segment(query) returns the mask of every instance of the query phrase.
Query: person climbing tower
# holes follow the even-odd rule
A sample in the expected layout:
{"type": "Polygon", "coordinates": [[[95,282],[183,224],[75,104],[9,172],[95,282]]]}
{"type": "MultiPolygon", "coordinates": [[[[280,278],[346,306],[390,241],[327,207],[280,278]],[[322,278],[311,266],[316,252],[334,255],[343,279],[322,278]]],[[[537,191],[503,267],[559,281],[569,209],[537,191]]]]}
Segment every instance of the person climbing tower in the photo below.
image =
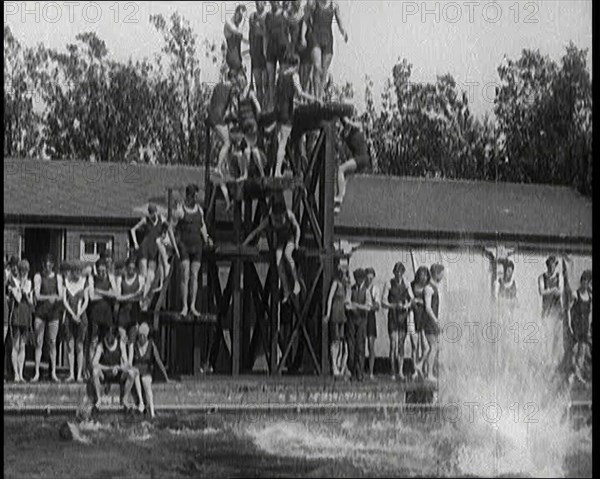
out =
{"type": "Polygon", "coordinates": [[[276,261],[283,292],[283,303],[287,302],[291,293],[298,295],[301,291],[301,286],[298,278],[296,266],[293,256],[294,251],[298,249],[300,240],[300,227],[294,213],[287,206],[282,193],[277,193],[272,201],[271,212],[266,216],[255,230],[253,230],[244,242],[244,246],[248,245],[261,233],[268,228],[275,232],[276,261]],[[288,283],[288,276],[285,262],[289,270],[293,284],[292,292],[288,283]]]}

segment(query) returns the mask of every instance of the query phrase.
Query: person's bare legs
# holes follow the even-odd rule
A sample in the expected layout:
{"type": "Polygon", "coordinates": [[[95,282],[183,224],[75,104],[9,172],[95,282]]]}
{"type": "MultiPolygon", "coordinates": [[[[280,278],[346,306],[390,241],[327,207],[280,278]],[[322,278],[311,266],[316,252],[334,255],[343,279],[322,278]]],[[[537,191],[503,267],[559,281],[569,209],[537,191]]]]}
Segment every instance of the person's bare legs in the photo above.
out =
{"type": "Polygon", "coordinates": [[[21,339],[21,335],[20,332],[13,332],[13,342],[11,354],[11,360],[13,368],[14,374],[14,381],[17,382],[23,381],[20,375],[19,362],[19,351],[21,339]]]}
{"type": "Polygon", "coordinates": [[[224,176],[224,169],[226,164],[227,156],[229,152],[231,145],[229,134],[229,130],[227,125],[215,125],[214,129],[222,143],[222,145],[219,151],[218,156],[217,170],[221,176],[224,176]]]}
{"type": "Polygon", "coordinates": [[[424,370],[423,370],[426,358],[429,352],[430,347],[428,342],[426,342],[426,337],[423,331],[417,333],[420,353],[420,357],[415,363],[415,372],[422,377],[424,376],[424,370]]]}
{"type": "Polygon", "coordinates": [[[280,125],[278,136],[278,141],[277,158],[276,167],[274,173],[274,177],[282,177],[283,175],[282,168],[285,157],[287,144],[291,131],[292,127],[289,125],[280,125]]]}
{"type": "Polygon", "coordinates": [[[78,363],[77,368],[77,377],[76,382],[83,382],[84,355],[84,340],[81,338],[76,341],[77,359],[78,363]]]}
{"type": "Polygon", "coordinates": [[[333,54],[329,53],[324,53],[322,54],[321,77],[321,94],[324,94],[325,83],[327,82],[329,69],[331,65],[333,57],[333,54]]]}
{"type": "Polygon", "coordinates": [[[312,66],[312,70],[313,86],[315,95],[318,99],[322,99],[323,95],[323,76],[322,53],[320,47],[314,47],[311,52],[312,66]]]}
{"type": "Polygon", "coordinates": [[[101,385],[100,383],[101,371],[99,367],[94,367],[92,370],[92,380],[96,396],[96,400],[94,404],[97,407],[99,407],[101,400],[101,385]]]}
{"type": "Polygon", "coordinates": [[[284,264],[282,259],[283,257],[283,250],[280,246],[276,251],[276,260],[280,282],[283,290],[283,297],[282,302],[286,302],[290,294],[290,290],[289,285],[287,279],[287,272],[284,264]]]}
{"type": "Polygon", "coordinates": [[[390,344],[389,357],[391,368],[391,375],[392,379],[395,379],[396,373],[397,362],[396,362],[398,351],[397,353],[398,345],[398,331],[391,331],[389,337],[390,344]]]}
{"type": "Polygon", "coordinates": [[[47,340],[48,352],[50,363],[50,377],[53,382],[58,382],[58,378],[56,374],[56,361],[57,355],[56,346],[59,328],[59,320],[57,319],[49,322],[47,326],[47,340]]]}
{"type": "Polygon", "coordinates": [[[139,261],[139,273],[141,277],[147,278],[148,262],[147,258],[141,258],[139,261]]]}
{"type": "Polygon", "coordinates": [[[340,341],[334,339],[331,343],[330,348],[331,361],[332,369],[333,376],[337,376],[341,373],[338,366],[340,350],[340,341]]]}
{"type": "Polygon", "coordinates": [[[187,316],[188,312],[188,292],[190,276],[190,263],[189,258],[181,261],[182,270],[181,279],[181,295],[183,306],[181,312],[181,316],[187,316]]]}
{"type": "Polygon", "coordinates": [[[398,334],[397,358],[398,364],[398,375],[401,380],[405,379],[403,371],[405,351],[404,350],[404,345],[406,337],[406,333],[401,330],[398,334]]]}
{"type": "Polygon", "coordinates": [[[262,163],[262,157],[260,153],[260,148],[259,150],[258,146],[255,146],[251,148],[251,152],[252,158],[254,161],[261,177],[265,177],[264,167],[262,163]]]}
{"type": "Polygon", "coordinates": [[[374,378],[375,351],[375,342],[376,338],[373,336],[369,336],[368,339],[369,362],[369,370],[370,378],[374,378]]]}
{"type": "Polygon", "coordinates": [[[147,403],[149,407],[151,419],[155,417],[154,405],[152,387],[152,378],[149,374],[141,377],[141,381],[144,391],[146,395],[147,403]]]}
{"type": "Polygon", "coordinates": [[[275,84],[276,64],[271,62],[267,62],[266,67],[267,80],[266,95],[266,106],[265,111],[269,112],[274,110],[275,104],[275,84]]]}
{"type": "Polygon", "coordinates": [[[74,337],[70,337],[67,342],[67,354],[69,365],[69,375],[66,381],[71,382],[75,380],[74,368],[75,366],[75,341],[74,337]]]}
{"type": "Polygon", "coordinates": [[[311,79],[312,73],[312,63],[300,63],[299,73],[300,81],[303,91],[313,94],[313,91],[311,79]]]}
{"type": "Polygon", "coordinates": [[[191,296],[190,309],[193,315],[199,316],[201,314],[196,310],[196,305],[198,289],[199,278],[199,274],[201,267],[201,262],[197,261],[193,261],[191,264],[191,296]]]}
{"type": "Polygon", "coordinates": [[[142,391],[141,381],[140,377],[139,372],[136,368],[132,368],[134,372],[133,373],[135,389],[139,399],[138,410],[141,412],[143,412],[145,408],[142,391]]]}
{"type": "Polygon", "coordinates": [[[37,317],[34,320],[35,347],[35,363],[34,376],[31,380],[31,382],[39,382],[39,371],[41,360],[43,348],[46,322],[42,319],[37,317]]]}
{"type": "Polygon", "coordinates": [[[294,281],[293,292],[296,296],[301,292],[301,287],[298,279],[297,270],[293,257],[293,253],[295,249],[295,244],[291,241],[286,244],[284,255],[290,269],[291,275],[294,281]]]}
{"type": "Polygon", "coordinates": [[[345,196],[346,190],[346,175],[356,172],[357,166],[355,159],[350,159],[339,166],[337,176],[338,190],[338,194],[335,198],[337,202],[341,204],[345,196]]]}
{"type": "Polygon", "coordinates": [[[341,355],[339,367],[340,370],[342,375],[344,375],[348,374],[348,367],[347,363],[348,357],[348,347],[346,341],[342,340],[341,343],[340,347],[341,351],[341,355]]]}
{"type": "Polygon", "coordinates": [[[265,88],[267,81],[267,74],[266,69],[257,69],[252,69],[252,73],[254,80],[257,99],[263,109],[265,108],[265,88]]]}
{"type": "Polygon", "coordinates": [[[426,377],[429,379],[434,381],[438,379],[436,377],[433,373],[433,362],[437,356],[438,348],[438,339],[437,335],[433,334],[426,334],[426,338],[429,345],[424,362],[426,366],[426,377]]]}
{"type": "Polygon", "coordinates": [[[125,381],[123,393],[123,405],[128,408],[133,405],[133,401],[131,397],[131,393],[133,386],[135,382],[135,377],[138,372],[137,368],[130,367],[124,368],[123,374],[125,374],[125,381]]]}

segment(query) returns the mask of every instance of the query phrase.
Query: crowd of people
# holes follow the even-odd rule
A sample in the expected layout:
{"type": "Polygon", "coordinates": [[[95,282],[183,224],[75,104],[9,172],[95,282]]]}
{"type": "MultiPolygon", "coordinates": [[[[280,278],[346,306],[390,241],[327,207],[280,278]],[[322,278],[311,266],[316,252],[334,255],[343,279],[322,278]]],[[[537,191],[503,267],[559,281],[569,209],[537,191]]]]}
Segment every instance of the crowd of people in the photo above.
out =
{"type": "MultiPolygon", "coordinates": [[[[348,36],[343,27],[338,4],[328,0],[309,0],[304,3],[297,1],[271,1],[268,12],[265,0],[255,2],[256,10],[249,16],[248,39],[244,35],[243,27],[247,12],[245,4],[239,4],[224,26],[224,53],[226,69],[222,80],[213,90],[208,110],[207,121],[220,142],[216,172],[220,189],[229,209],[231,205],[227,183],[234,180],[242,181],[248,178],[249,171],[261,177],[271,172],[274,177],[283,177],[287,148],[291,137],[301,156],[306,157],[306,131],[293,128],[296,110],[301,103],[312,103],[323,106],[325,84],[333,57],[333,19],[347,42],[348,36]],[[242,43],[248,43],[251,69],[249,82],[243,62],[242,43]],[[276,144],[275,160],[271,162],[265,153],[267,144],[276,144]]],[[[345,195],[346,176],[368,168],[371,162],[367,141],[361,125],[341,114],[331,116],[340,118],[338,130],[347,148],[346,159],[338,170],[338,191],[335,197],[335,213],[339,212],[345,195]]]]}
{"type": "Polygon", "coordinates": [[[151,385],[154,366],[158,366],[168,381],[167,374],[156,347],[149,337],[150,329],[141,307],[145,281],[138,269],[138,262],[135,256],[118,265],[114,263],[110,251],[106,251],[92,266],[80,261],[63,262],[57,271],[55,258],[49,253],[44,259],[41,271],[30,278],[29,260],[12,257],[5,263],[4,278],[5,286],[4,339],[5,345],[9,331],[12,345],[11,359],[15,382],[24,383],[25,348],[28,343],[35,347],[34,375],[29,382],[39,382],[43,347],[46,346],[49,359],[49,379],[53,382],[61,382],[57,374],[57,343],[62,342],[66,347],[69,372],[64,383],[89,381],[95,393],[94,404],[99,407],[101,396],[100,384],[119,383],[124,388],[123,405],[129,409],[134,407],[130,393],[132,384],[136,386],[138,403],[137,411],[145,411],[144,396],[148,405],[150,414],[155,416],[151,385]]]}
{"type": "MultiPolygon", "coordinates": [[[[376,311],[386,310],[389,345],[389,363],[391,378],[403,380],[427,379],[434,380],[439,372],[439,342],[443,326],[440,322],[440,303],[439,286],[444,277],[444,266],[439,264],[418,267],[412,282],[405,277],[406,267],[399,261],[393,267],[391,279],[385,281],[382,292],[374,282],[376,274],[373,268],[358,269],[353,272],[354,280],[352,284],[346,266],[339,263],[336,276],[331,284],[324,321],[329,331],[331,367],[334,376],[363,381],[366,371],[373,380],[375,360],[375,343],[377,331],[376,311]],[[365,365],[367,351],[368,347],[368,364],[365,365]]],[[[538,283],[542,304],[541,318],[550,367],[572,384],[577,381],[585,385],[591,381],[591,336],[592,274],[590,269],[582,273],[578,288],[573,291],[565,283],[565,277],[559,266],[560,262],[554,255],[546,260],[547,270],[539,276],[538,283]]],[[[505,258],[500,261],[504,271],[494,280],[493,297],[501,313],[500,321],[519,320],[514,315],[518,304],[517,287],[514,275],[515,266],[511,260],[505,258]]]]}

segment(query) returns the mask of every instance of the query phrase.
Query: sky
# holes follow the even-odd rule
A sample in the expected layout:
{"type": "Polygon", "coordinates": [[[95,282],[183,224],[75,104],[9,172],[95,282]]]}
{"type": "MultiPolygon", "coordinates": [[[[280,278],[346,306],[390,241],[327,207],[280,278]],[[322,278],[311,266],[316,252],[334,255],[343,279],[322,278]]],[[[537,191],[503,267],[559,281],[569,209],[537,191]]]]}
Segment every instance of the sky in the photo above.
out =
{"type": "MultiPolygon", "coordinates": [[[[365,74],[373,80],[375,97],[377,105],[386,80],[390,77],[393,65],[401,58],[406,58],[413,66],[412,80],[416,82],[433,82],[437,75],[450,73],[468,96],[473,112],[478,115],[493,111],[493,89],[499,80],[497,69],[505,57],[517,59],[523,49],[536,49],[558,62],[570,40],[580,48],[588,48],[588,65],[591,74],[592,48],[592,0],[502,0],[495,2],[483,0],[464,1],[340,0],[339,4],[343,24],[348,32],[349,41],[346,45],[334,24],[334,57],[331,69],[334,81],[340,85],[349,80],[355,87],[355,102],[360,111],[364,106],[365,74]]],[[[32,46],[40,42],[49,47],[64,50],[66,45],[74,42],[78,33],[92,31],[105,41],[110,55],[117,60],[152,58],[161,49],[161,38],[147,20],[151,14],[169,16],[176,11],[189,21],[201,44],[203,39],[221,43],[224,19],[231,15],[237,2],[165,2],[161,1],[147,2],[130,1],[120,2],[9,2],[4,2],[4,21],[23,45],[32,46]]],[[[217,67],[203,59],[203,79],[213,83],[218,77],[217,67]]],[[[245,1],[250,11],[254,11],[254,1],[245,1]]]]}

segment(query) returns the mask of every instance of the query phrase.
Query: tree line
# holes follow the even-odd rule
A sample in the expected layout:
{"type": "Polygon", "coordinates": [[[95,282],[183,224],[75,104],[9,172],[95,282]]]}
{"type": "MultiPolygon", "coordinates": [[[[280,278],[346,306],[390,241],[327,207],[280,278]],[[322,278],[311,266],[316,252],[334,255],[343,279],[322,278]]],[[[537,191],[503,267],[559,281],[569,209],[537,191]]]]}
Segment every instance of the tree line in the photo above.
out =
{"type": "MultiPolygon", "coordinates": [[[[110,59],[105,43],[93,33],[82,33],[62,52],[42,46],[24,47],[14,37],[8,26],[4,26],[4,155],[16,157],[49,157],[53,159],[87,159],[93,161],[125,161],[201,164],[206,143],[204,123],[212,86],[201,80],[200,55],[208,57],[216,64],[222,61],[220,47],[207,41],[200,42],[187,21],[176,12],[168,20],[160,15],[150,16],[150,23],[162,37],[162,50],[154,59],[123,63],[110,59]]],[[[558,64],[536,50],[523,50],[518,59],[505,59],[498,68],[499,81],[494,100],[494,116],[474,117],[467,96],[450,74],[440,76],[432,83],[411,81],[412,65],[404,58],[394,65],[383,90],[380,108],[376,108],[372,80],[366,76],[365,111],[360,115],[371,146],[374,173],[382,174],[550,184],[574,186],[583,194],[592,196],[592,83],[586,60],[587,52],[570,43],[558,64]]],[[[353,84],[329,84],[326,93],[328,100],[351,100],[354,95],[353,84]]]]}

